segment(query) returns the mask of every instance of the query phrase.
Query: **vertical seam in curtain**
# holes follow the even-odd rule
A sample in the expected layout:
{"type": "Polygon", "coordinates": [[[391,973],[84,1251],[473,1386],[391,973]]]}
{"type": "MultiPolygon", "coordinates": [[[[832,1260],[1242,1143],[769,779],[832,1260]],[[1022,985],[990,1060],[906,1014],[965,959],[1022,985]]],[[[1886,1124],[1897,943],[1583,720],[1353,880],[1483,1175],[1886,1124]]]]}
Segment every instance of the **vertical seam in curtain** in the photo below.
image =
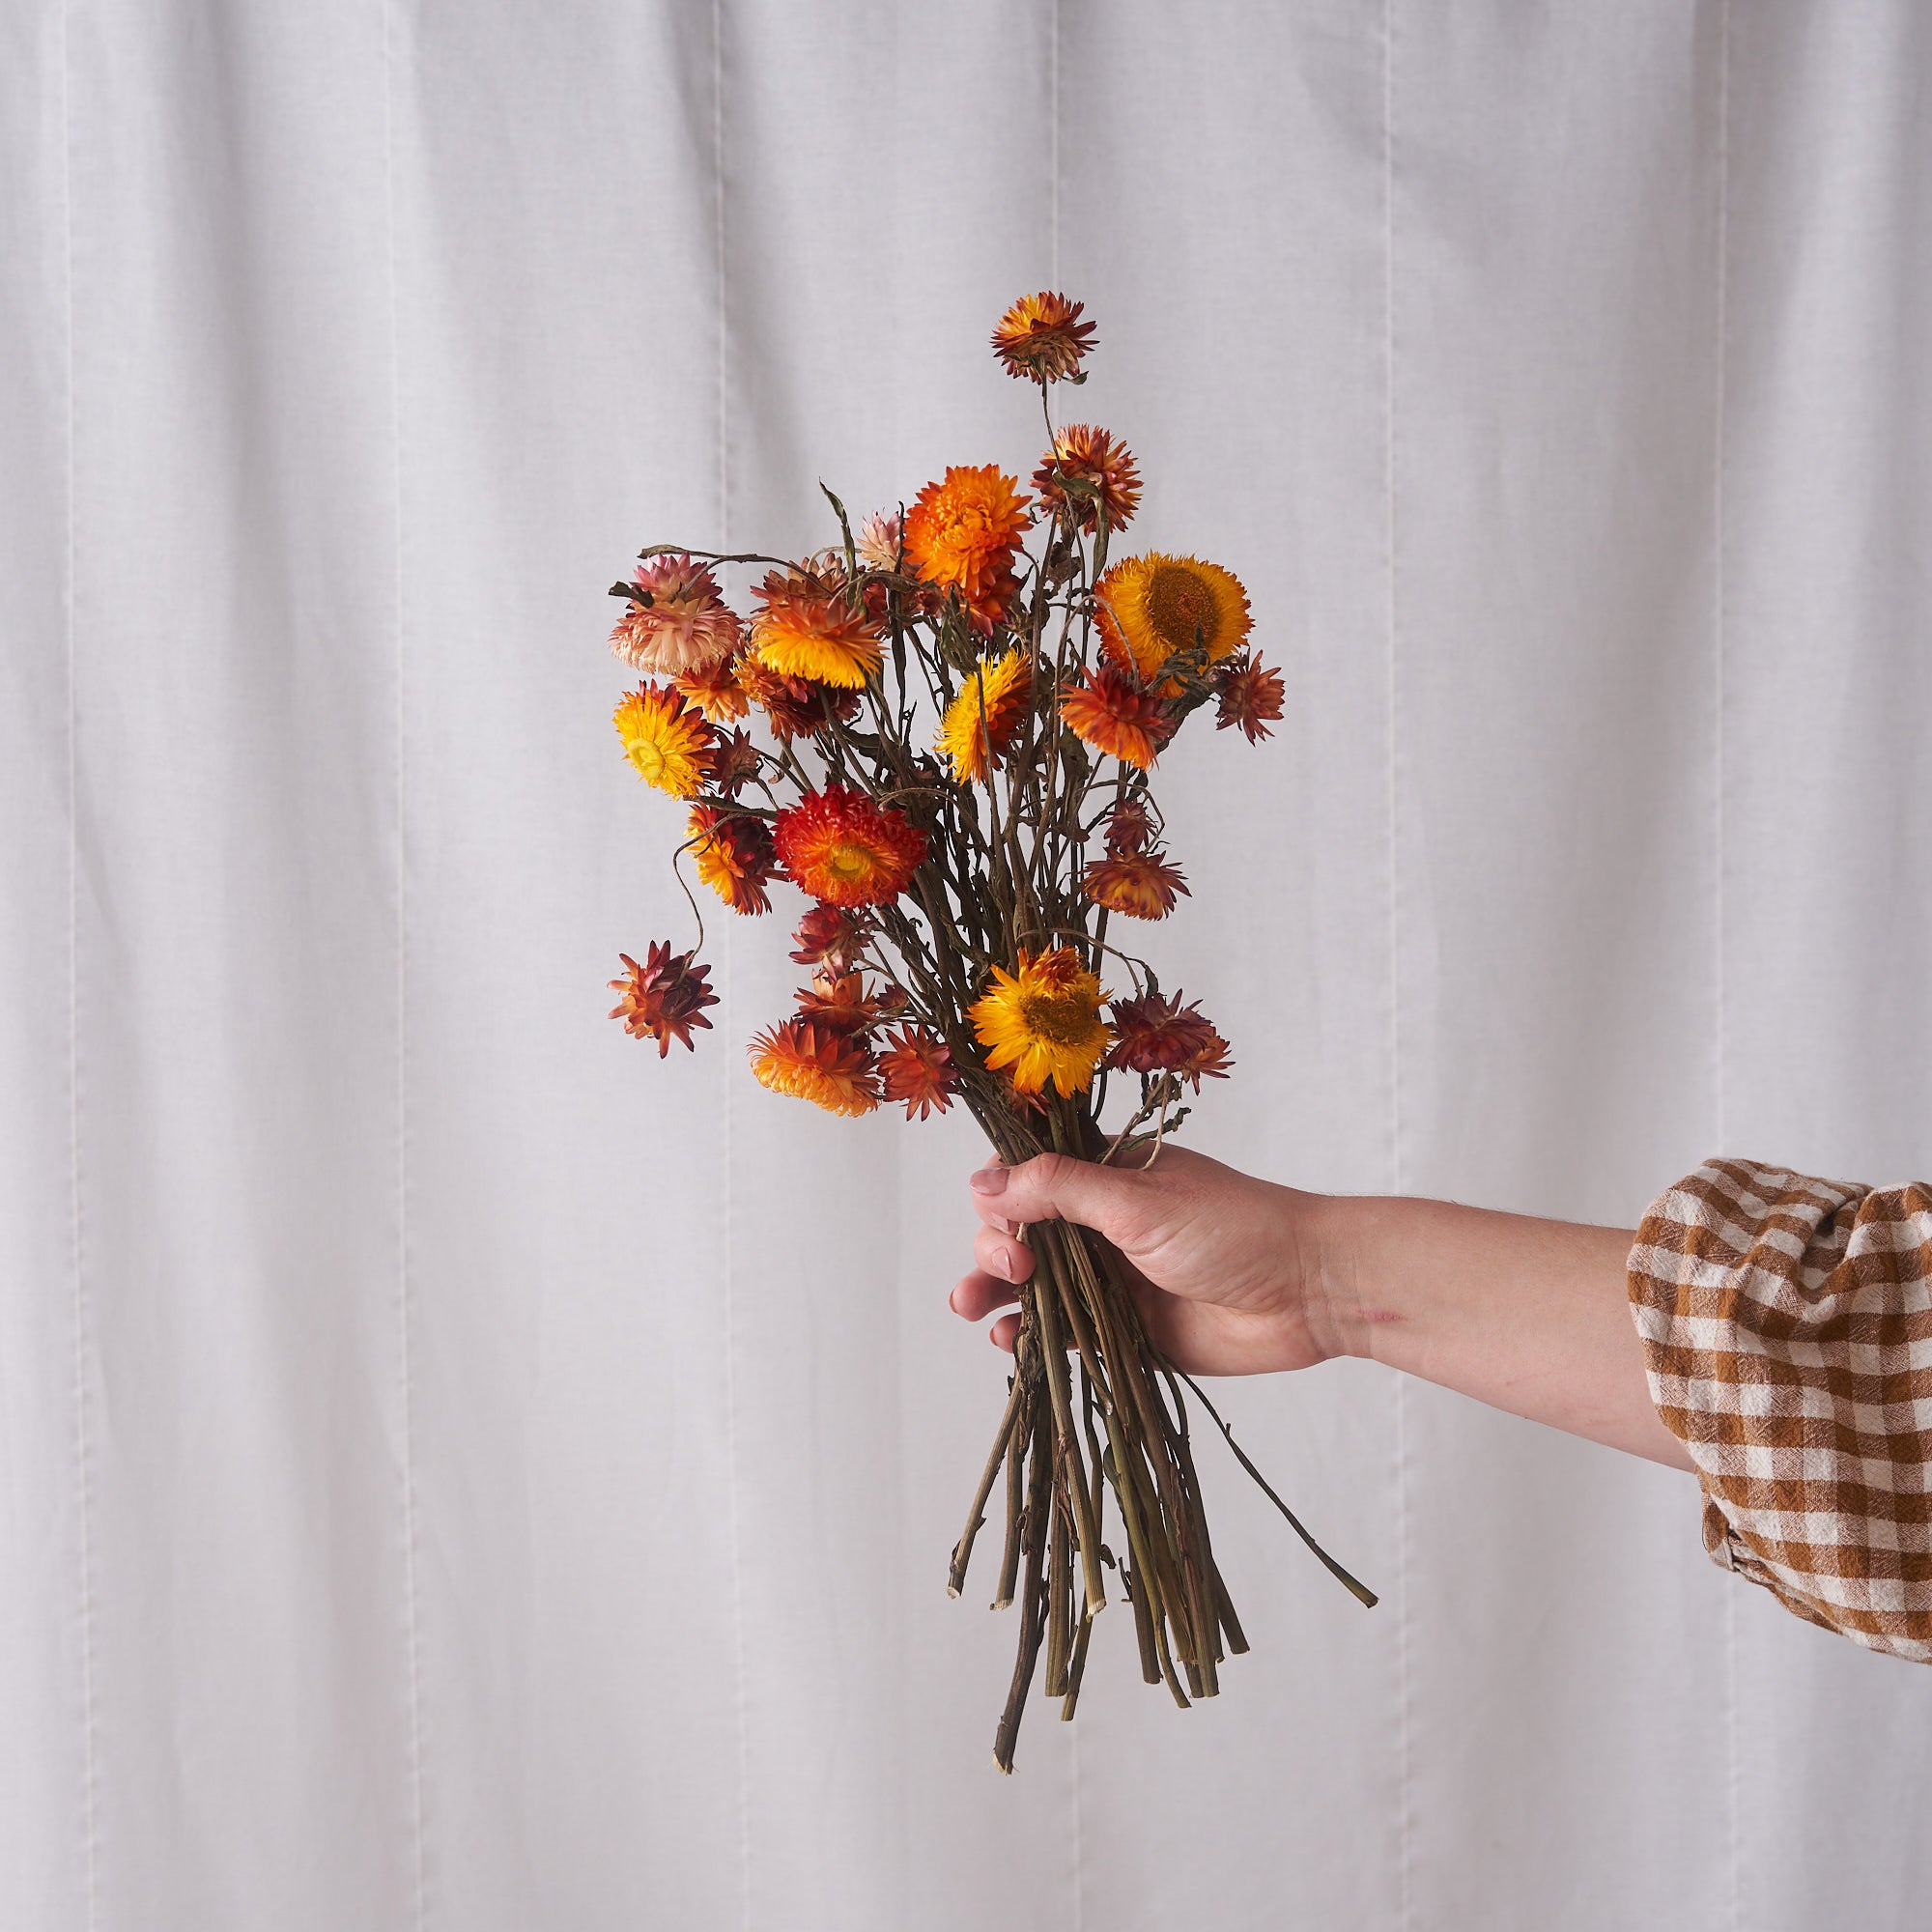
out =
{"type": "MultiPolygon", "coordinates": [[[[1714,948],[1714,1094],[1715,1136],[1719,1155],[1726,1151],[1726,1026],[1725,975],[1726,906],[1725,743],[1724,736],[1726,597],[1725,554],[1726,529],[1725,484],[1727,380],[1730,71],[1731,0],[1719,0],[1714,424],[1712,504],[1713,531],[1713,760],[1715,943],[1714,948]]],[[[1742,1914],[1742,1783],[1737,1608],[1735,1591],[1724,1592],[1728,1845],[1728,1923],[1736,1929],[1742,1914]]]]}
{"type": "MultiPolygon", "coordinates": [[[[1398,725],[1398,612],[1396,426],[1395,0],[1384,0],[1382,15],[1383,90],[1382,180],[1384,210],[1384,346],[1385,580],[1387,640],[1387,811],[1390,1140],[1389,1164],[1391,1192],[1401,1193],[1403,1182],[1401,1085],[1398,725]]],[[[1393,1389],[1398,1590],[1396,1647],[1397,1701],[1397,1924],[1406,1928],[1413,1924],[1412,1758],[1409,1552],[1409,1445],[1406,1379],[1398,1374],[1393,1389]]]]}
{"type": "Polygon", "coordinates": [[[412,1858],[412,1925],[420,1932],[427,1919],[427,1869],[419,1602],[418,1598],[412,1270],[410,1243],[408,780],[402,390],[395,117],[394,0],[381,0],[381,23],[389,322],[393,578],[392,582],[395,762],[396,1027],[396,1181],[397,1257],[396,1310],[402,1448],[401,1487],[407,1680],[409,1712],[408,1753],[412,1858]]]}
{"type": "Polygon", "coordinates": [[[69,981],[70,1242],[71,1270],[78,1638],[82,1772],[80,1863],[86,1927],[93,1932],[99,1921],[99,1797],[94,1637],[93,1520],[87,1366],[90,1329],[83,1249],[78,905],[79,896],[77,639],[77,471],[72,117],[71,104],[71,5],[60,14],[63,226],[65,246],[66,532],[64,616],[67,698],[69,864],[69,981]]]}
{"type": "MultiPolygon", "coordinates": [[[[748,1679],[738,1422],[736,1285],[734,1261],[733,1105],[735,1083],[727,1067],[723,1089],[725,1209],[724,1219],[725,1436],[737,1706],[737,1767],[740,1818],[739,1863],[741,1922],[748,1932],[753,1922],[753,1845],[748,1679]]],[[[717,381],[716,416],[719,548],[729,550],[728,273],[724,154],[724,0],[713,0],[713,209],[717,272],[717,381]]],[[[725,923],[722,978],[728,994],[732,977],[732,936],[725,923]]]]}
{"type": "MultiPolygon", "coordinates": [[[[1062,15],[1061,0],[1050,0],[1048,19],[1050,221],[1049,228],[1049,285],[1057,290],[1062,286],[1062,150],[1061,48],[1062,15]]],[[[1070,1726],[1068,1739],[1073,1851],[1071,1878],[1074,1932],[1084,1932],[1085,1855],[1082,1759],[1077,1726],[1070,1726]]]]}
{"type": "Polygon", "coordinates": [[[1061,285],[1061,0],[1050,0],[1049,23],[1050,156],[1050,194],[1049,280],[1056,290],[1061,285]]]}

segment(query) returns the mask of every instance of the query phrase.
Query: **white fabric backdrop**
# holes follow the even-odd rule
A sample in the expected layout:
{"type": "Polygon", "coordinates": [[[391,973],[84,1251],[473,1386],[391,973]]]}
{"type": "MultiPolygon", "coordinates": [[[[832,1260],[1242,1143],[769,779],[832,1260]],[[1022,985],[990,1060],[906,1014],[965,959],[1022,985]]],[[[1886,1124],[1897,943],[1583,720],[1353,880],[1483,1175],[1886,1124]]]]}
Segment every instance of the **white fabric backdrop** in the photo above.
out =
{"type": "Polygon", "coordinates": [[[669,819],[614,754],[605,586],[642,541],[816,543],[819,475],[862,508],[908,495],[947,461],[1031,464],[1035,418],[983,342],[1011,296],[1064,284],[1101,324],[1088,413],[1131,441],[1151,482],[1137,535],[1241,569],[1293,709],[1269,747],[1178,746],[1165,788],[1195,894],[1157,953],[1227,1027],[1241,1069],[1199,1113],[1197,1145],[1314,1187],[1413,1190],[1629,1224],[1659,1186],[1717,1151],[1877,1180],[1925,1172],[1932,499],[1932,14],[1912,5],[1023,4],[275,5],[14,0],[0,14],[0,800],[7,862],[0,970],[0,1923],[66,1932],[589,1928],[1920,1926],[1931,1907],[1932,1678],[1805,1627],[1705,1563],[1692,1484],[1354,1363],[1227,1391],[1236,1429],[1385,1605],[1361,1614],[1220,1460],[1207,1477],[1254,1654],[1191,1716],[1138,1685],[1127,1626],[1101,1629],[1078,1724],[1035,1706],[1011,1782],[987,1758],[1013,1632],[942,1589],[943,1564],[1000,1398],[1001,1362],[943,1309],[966,1254],[969,1127],[834,1122],[756,1091],[740,1047],[796,982],[776,922],[719,933],[720,1030],[663,1066],[603,1019],[616,951],[685,927],[664,861],[669,819]]]}

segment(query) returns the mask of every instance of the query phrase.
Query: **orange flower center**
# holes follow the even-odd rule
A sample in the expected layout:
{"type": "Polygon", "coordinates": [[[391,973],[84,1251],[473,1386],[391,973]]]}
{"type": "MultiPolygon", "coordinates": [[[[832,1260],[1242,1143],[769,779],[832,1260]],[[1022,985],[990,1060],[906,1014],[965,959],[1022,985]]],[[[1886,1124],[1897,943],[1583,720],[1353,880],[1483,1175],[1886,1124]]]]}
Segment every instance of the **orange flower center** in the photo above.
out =
{"type": "Polygon", "coordinates": [[[1092,1006],[1077,993],[1066,992],[1055,994],[1025,994],[1018,1002],[1021,1018],[1030,1033],[1058,1046],[1070,1047],[1085,1045],[1091,1038],[1094,1015],[1092,1006]]]}

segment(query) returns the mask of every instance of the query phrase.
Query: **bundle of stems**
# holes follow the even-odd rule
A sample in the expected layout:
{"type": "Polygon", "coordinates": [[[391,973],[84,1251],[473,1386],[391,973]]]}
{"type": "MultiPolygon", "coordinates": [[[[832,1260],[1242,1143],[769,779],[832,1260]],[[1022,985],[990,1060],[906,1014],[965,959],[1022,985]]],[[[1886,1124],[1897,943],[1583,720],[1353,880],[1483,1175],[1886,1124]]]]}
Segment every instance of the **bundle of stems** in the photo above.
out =
{"type": "MultiPolygon", "coordinates": [[[[1128,1264],[1103,1236],[1076,1224],[1052,1220],[1019,1231],[1036,1254],[1035,1269],[1018,1291],[1021,1309],[1009,1399],[951,1564],[948,1593],[960,1596],[989,1501],[1004,1473],[1005,1531],[993,1609],[1020,1605],[1019,1653],[993,1746],[996,1766],[1010,1774],[1024,1707],[1044,1653],[1044,1690],[1066,1721],[1075,1716],[1094,1618],[1108,1601],[1105,1572],[1113,1571],[1131,1608],[1143,1679],[1166,1686],[1178,1706],[1219,1693],[1219,1664],[1249,1647],[1212,1547],[1196,1467],[1183,1381],[1193,1390],[1250,1474],[1326,1568],[1368,1607],[1378,1598],[1322,1549],[1243,1453],[1197,1383],[1167,1362],[1150,1341],[1124,1275],[1128,1264]],[[1125,1548],[1119,1556],[1103,1540],[1103,1497],[1111,1491],[1125,1548]]],[[[1041,1151],[1105,1158],[1107,1151],[1084,1107],[1055,1107],[1044,1146],[1014,1134],[1010,1121],[983,1122],[999,1156],[1009,1164],[1041,1151]]]]}

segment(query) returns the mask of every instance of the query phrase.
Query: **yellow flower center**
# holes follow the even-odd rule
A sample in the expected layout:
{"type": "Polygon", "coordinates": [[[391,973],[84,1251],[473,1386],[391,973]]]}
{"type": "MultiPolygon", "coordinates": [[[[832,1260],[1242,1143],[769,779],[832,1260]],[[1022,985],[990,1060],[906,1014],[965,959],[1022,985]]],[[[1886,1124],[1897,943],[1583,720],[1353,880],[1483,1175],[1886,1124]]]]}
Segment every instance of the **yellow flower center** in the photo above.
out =
{"type": "Polygon", "coordinates": [[[1174,565],[1162,565],[1153,570],[1147,593],[1147,611],[1153,629],[1172,649],[1185,649],[1195,642],[1197,630],[1210,651],[1218,629],[1218,611],[1209,586],[1195,573],[1174,565]]]}
{"type": "Polygon", "coordinates": [[[1024,994],[1018,1002],[1021,1019],[1031,1034],[1057,1046],[1075,1047],[1087,1044],[1092,1035],[1094,1014],[1091,1004],[1075,992],[1054,994],[1024,994]]]}
{"type": "Polygon", "coordinates": [[[824,868],[842,883],[862,883],[869,879],[875,868],[875,856],[868,847],[849,840],[839,840],[831,845],[824,854],[821,862],[824,868]]]}
{"type": "Polygon", "coordinates": [[[663,778],[667,763],[662,748],[658,743],[648,739],[636,739],[630,745],[630,755],[635,768],[644,781],[654,782],[663,778]]]}

